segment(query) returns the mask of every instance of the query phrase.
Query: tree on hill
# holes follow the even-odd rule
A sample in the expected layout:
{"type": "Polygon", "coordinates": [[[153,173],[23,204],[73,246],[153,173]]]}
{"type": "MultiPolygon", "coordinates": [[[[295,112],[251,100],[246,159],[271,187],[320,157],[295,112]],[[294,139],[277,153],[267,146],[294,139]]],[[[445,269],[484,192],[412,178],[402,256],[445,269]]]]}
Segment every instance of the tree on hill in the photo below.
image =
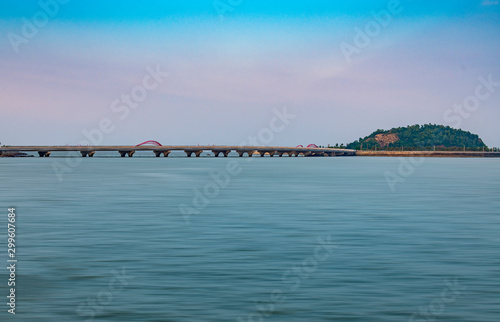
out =
{"type": "Polygon", "coordinates": [[[449,150],[456,150],[465,148],[470,150],[487,149],[487,147],[479,137],[478,135],[459,129],[455,129],[448,126],[427,124],[421,126],[417,124],[411,126],[394,128],[387,131],[379,129],[368,136],[355,141],[347,145],[347,148],[360,150],[362,149],[383,149],[387,150],[406,149],[426,150],[430,149],[449,150]]]}

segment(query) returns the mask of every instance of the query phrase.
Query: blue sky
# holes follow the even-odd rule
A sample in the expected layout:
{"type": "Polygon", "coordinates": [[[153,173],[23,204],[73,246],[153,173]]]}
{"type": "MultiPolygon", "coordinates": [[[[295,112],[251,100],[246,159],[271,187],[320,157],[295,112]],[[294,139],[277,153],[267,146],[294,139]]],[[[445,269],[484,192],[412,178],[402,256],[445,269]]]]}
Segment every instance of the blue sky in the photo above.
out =
{"type": "Polygon", "coordinates": [[[154,138],[164,144],[236,144],[266,127],[273,116],[273,109],[286,107],[298,116],[268,144],[291,145],[315,143],[319,145],[350,142],[379,128],[388,128],[418,123],[435,123],[459,127],[477,133],[491,146],[500,146],[500,88],[496,87],[470,111],[454,107],[472,101],[481,78],[500,81],[500,6],[496,0],[444,1],[400,1],[397,13],[390,13],[386,26],[376,19],[381,11],[388,12],[392,1],[140,1],[72,1],[54,6],[54,1],[8,1],[0,3],[0,96],[0,111],[4,124],[0,132],[1,144],[76,144],[105,118],[113,122],[114,130],[104,135],[101,144],[132,144],[154,138]],[[114,101],[131,92],[140,84],[151,66],[158,66],[169,75],[123,118],[111,108],[114,101]],[[36,28],[36,34],[25,36],[26,22],[32,23],[46,11],[43,3],[52,4],[53,15],[36,28]],[[359,29],[365,33],[373,27],[367,44],[346,55],[345,49],[355,47],[359,29]]]}
{"type": "MultiPolygon", "coordinates": [[[[174,17],[211,17],[216,10],[214,5],[218,1],[202,0],[172,1],[152,0],[134,1],[130,0],[116,1],[107,1],[91,0],[85,1],[69,0],[65,9],[65,14],[54,18],[58,20],[75,21],[81,22],[86,21],[138,21],[161,20],[174,17]]],[[[271,1],[265,0],[220,0],[234,9],[232,11],[236,17],[261,16],[267,16],[276,18],[291,16],[296,17],[327,16],[367,16],[371,11],[384,8],[389,1],[379,0],[367,1],[357,0],[351,1],[302,1],[280,0],[271,1]]],[[[486,13],[491,14],[492,8],[498,13],[498,9],[494,8],[495,1],[455,0],[431,1],[433,0],[407,1],[401,0],[401,4],[406,8],[402,15],[408,17],[441,15],[446,17],[463,16],[486,13]]],[[[6,0],[1,3],[1,17],[6,18],[20,18],[38,9],[39,1],[26,0],[20,5],[18,1],[6,0]]]]}

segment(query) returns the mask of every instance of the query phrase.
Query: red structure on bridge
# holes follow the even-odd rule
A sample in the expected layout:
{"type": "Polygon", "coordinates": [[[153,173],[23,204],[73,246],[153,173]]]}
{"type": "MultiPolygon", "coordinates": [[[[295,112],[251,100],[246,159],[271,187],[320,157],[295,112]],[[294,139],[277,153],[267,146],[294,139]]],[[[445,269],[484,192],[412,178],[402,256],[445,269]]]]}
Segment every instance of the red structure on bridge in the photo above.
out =
{"type": "Polygon", "coordinates": [[[135,146],[149,145],[160,146],[163,146],[160,143],[154,140],[149,140],[144,142],[143,142],[135,146]]]}
{"type": "MultiPolygon", "coordinates": [[[[309,148],[318,148],[318,146],[314,144],[310,144],[306,147],[309,148]]],[[[299,146],[295,146],[298,147],[303,147],[303,145],[297,145],[299,146]]]]}

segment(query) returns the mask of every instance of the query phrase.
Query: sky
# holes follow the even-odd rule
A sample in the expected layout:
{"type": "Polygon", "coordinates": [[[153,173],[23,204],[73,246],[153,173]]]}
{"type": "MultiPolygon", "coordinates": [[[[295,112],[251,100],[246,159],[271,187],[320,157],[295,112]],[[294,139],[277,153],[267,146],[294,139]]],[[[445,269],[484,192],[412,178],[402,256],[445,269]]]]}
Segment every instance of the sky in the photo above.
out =
{"type": "Polygon", "coordinates": [[[497,0],[441,1],[414,0],[366,1],[264,1],[260,0],[152,1],[99,1],[57,0],[25,1],[3,0],[0,4],[0,144],[5,145],[74,145],[89,142],[101,145],[134,145],[147,140],[156,140],[165,145],[197,144],[236,145],[256,137],[258,145],[303,146],[311,143],[322,145],[351,142],[376,130],[415,124],[443,124],[477,133],[489,147],[500,147],[500,4],[497,0]]]}

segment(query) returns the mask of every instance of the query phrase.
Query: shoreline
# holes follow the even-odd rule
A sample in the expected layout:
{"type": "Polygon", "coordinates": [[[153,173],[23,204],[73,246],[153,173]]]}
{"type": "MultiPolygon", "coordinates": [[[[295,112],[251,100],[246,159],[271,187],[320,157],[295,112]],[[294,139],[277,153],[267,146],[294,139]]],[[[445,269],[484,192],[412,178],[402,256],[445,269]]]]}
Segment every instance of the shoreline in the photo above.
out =
{"type": "Polygon", "coordinates": [[[492,158],[490,157],[496,158],[500,157],[500,152],[493,152],[471,151],[356,151],[355,156],[387,157],[440,157],[444,158],[448,157],[455,158],[492,158]]]}

